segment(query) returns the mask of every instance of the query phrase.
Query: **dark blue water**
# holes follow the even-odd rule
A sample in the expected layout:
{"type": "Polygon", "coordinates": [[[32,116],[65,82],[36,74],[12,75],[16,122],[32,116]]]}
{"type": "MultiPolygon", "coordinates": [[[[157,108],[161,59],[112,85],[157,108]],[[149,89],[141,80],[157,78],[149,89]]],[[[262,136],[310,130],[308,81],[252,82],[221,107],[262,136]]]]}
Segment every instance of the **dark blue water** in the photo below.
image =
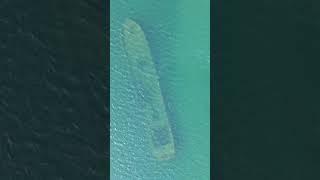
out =
{"type": "Polygon", "coordinates": [[[108,125],[107,127],[109,89],[107,64],[106,21],[106,2],[93,0],[45,1],[10,1],[2,0],[0,4],[0,153],[0,180],[27,179],[35,180],[90,179],[105,179],[108,171],[107,163],[108,125]]]}
{"type": "Polygon", "coordinates": [[[232,180],[237,179],[255,180],[259,179],[288,180],[320,179],[319,165],[320,159],[319,153],[320,149],[319,139],[320,135],[319,106],[320,99],[319,62],[320,26],[319,1],[249,1],[245,3],[238,1],[225,1],[214,1],[214,31],[213,36],[216,55],[215,64],[213,69],[215,77],[214,112],[214,121],[212,131],[214,139],[213,152],[214,179],[232,180]]]}

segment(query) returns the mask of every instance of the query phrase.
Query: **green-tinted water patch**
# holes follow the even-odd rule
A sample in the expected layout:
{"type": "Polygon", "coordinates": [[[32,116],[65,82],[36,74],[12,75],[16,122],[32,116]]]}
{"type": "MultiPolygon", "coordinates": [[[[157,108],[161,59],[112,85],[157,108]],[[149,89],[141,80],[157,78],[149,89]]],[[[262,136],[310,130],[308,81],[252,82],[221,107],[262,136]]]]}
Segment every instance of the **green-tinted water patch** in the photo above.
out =
{"type": "Polygon", "coordinates": [[[111,126],[111,180],[134,179],[191,179],[202,180],[209,179],[209,129],[210,125],[209,116],[209,67],[210,63],[209,42],[210,37],[209,28],[209,1],[205,0],[197,2],[189,1],[152,1],[140,0],[133,3],[129,1],[111,1],[111,8],[111,126]],[[147,135],[148,120],[143,117],[143,109],[137,97],[135,83],[131,79],[128,65],[121,42],[121,25],[128,16],[141,25],[147,37],[160,79],[160,84],[163,94],[176,145],[176,155],[173,160],[162,162],[154,161],[151,155],[147,135]]]}

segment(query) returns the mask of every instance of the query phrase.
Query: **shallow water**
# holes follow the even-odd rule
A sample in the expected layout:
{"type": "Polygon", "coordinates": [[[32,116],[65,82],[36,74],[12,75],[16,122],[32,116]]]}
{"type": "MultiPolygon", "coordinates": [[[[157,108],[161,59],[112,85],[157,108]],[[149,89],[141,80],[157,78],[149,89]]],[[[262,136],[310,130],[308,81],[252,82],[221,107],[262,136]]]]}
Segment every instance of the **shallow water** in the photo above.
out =
{"type": "Polygon", "coordinates": [[[209,179],[210,142],[209,133],[210,122],[209,117],[209,97],[210,93],[209,74],[210,59],[209,42],[210,37],[209,18],[209,0],[194,1],[180,0],[175,1],[137,0],[134,5],[131,1],[120,1],[112,0],[111,5],[111,138],[111,180],[137,179],[176,180],[188,179],[203,180],[209,179]],[[162,162],[154,161],[150,153],[150,148],[146,130],[148,126],[148,120],[144,118],[143,113],[136,95],[135,86],[131,78],[127,61],[121,42],[121,25],[128,16],[141,25],[147,37],[160,79],[160,84],[168,110],[168,115],[173,131],[176,147],[176,155],[174,159],[162,162]]]}

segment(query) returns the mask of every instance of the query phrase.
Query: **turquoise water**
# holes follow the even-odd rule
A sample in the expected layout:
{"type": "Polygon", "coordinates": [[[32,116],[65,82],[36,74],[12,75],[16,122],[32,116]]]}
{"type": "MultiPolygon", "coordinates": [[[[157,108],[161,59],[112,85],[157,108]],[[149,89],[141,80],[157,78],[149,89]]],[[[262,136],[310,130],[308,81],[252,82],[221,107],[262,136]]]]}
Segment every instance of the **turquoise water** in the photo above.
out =
{"type": "Polygon", "coordinates": [[[204,180],[209,179],[210,171],[210,139],[209,135],[210,121],[210,104],[209,99],[210,95],[209,80],[210,55],[209,0],[192,1],[188,0],[164,0],[160,1],[152,0],[138,0],[134,1],[118,0],[111,0],[111,7],[111,135],[111,180],[150,180],[154,179],[159,180],[204,180]],[[121,30],[122,24],[127,17],[132,18],[141,25],[147,37],[160,78],[160,83],[168,110],[169,119],[171,124],[176,145],[176,155],[174,159],[162,162],[157,161],[152,158],[147,135],[148,120],[144,118],[139,102],[136,97],[136,92],[130,75],[124,50],[121,45],[121,30]]]}

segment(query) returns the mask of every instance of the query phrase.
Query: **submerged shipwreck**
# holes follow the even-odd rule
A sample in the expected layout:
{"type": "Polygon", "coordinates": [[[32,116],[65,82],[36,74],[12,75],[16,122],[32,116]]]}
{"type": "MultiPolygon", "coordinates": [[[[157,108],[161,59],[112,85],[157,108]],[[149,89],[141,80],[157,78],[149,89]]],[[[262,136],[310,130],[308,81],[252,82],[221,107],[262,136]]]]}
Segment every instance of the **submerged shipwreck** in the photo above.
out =
{"type": "Polygon", "coordinates": [[[150,49],[144,33],[140,26],[137,23],[130,19],[126,19],[123,25],[122,39],[126,54],[133,78],[140,86],[137,90],[142,92],[145,113],[145,117],[150,120],[150,138],[152,153],[155,158],[159,160],[166,160],[174,157],[175,151],[174,141],[165,106],[159,82],[159,77],[152,58],[150,49]]]}

